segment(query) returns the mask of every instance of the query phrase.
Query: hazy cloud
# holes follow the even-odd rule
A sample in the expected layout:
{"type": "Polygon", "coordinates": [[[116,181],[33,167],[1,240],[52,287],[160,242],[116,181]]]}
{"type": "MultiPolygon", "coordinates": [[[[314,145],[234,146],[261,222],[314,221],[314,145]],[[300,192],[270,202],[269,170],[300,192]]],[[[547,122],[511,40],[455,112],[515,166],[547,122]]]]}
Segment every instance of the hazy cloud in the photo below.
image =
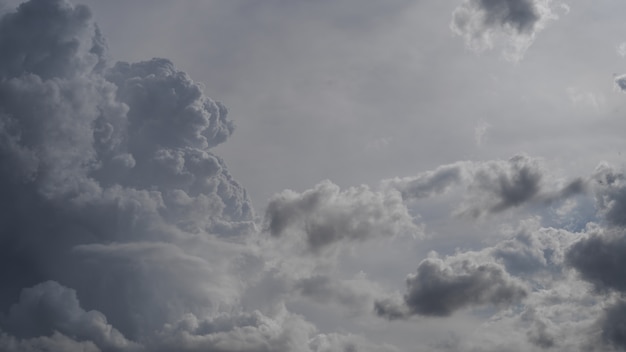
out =
{"type": "Polygon", "coordinates": [[[514,61],[520,60],[527,49],[532,43],[537,33],[542,30],[547,20],[556,17],[550,8],[551,1],[531,0],[466,0],[454,10],[451,26],[453,33],[463,37],[467,46],[476,51],[482,51],[493,47],[495,41],[503,38],[506,42],[505,57],[514,61]]]}
{"type": "Polygon", "coordinates": [[[384,186],[397,189],[407,201],[425,198],[444,193],[456,186],[465,186],[465,201],[456,211],[478,218],[486,213],[497,213],[532,202],[546,204],[563,200],[575,195],[582,193],[586,190],[586,184],[581,178],[562,185],[544,168],[540,160],[524,155],[517,155],[507,160],[493,160],[481,162],[464,161],[438,167],[434,170],[425,172],[413,177],[391,179],[383,181],[384,186]]]}
{"type": "Polygon", "coordinates": [[[268,229],[272,236],[281,237],[292,232],[298,235],[303,235],[309,248],[314,251],[322,249],[332,244],[343,240],[352,241],[363,241],[371,238],[382,237],[388,237],[401,234],[418,234],[419,230],[397,192],[378,192],[370,190],[367,186],[353,187],[342,191],[339,187],[329,181],[318,184],[315,188],[299,193],[288,190],[282,192],[271,199],[266,209],[265,220],[268,229]]]}

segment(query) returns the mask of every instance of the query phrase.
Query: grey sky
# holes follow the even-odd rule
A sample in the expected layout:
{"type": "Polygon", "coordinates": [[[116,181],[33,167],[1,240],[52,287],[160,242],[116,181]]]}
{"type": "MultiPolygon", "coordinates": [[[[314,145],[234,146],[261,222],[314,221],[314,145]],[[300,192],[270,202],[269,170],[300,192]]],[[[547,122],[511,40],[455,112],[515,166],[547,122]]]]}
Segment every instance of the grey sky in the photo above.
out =
{"type": "Polygon", "coordinates": [[[0,0],[0,280],[0,351],[75,351],[501,351],[505,350],[606,351],[623,348],[623,273],[618,261],[624,256],[624,78],[626,63],[623,53],[625,4],[614,0],[457,0],[451,1],[379,0],[214,0],[177,2],[162,0],[31,0],[14,12],[19,0],[0,0]]]}

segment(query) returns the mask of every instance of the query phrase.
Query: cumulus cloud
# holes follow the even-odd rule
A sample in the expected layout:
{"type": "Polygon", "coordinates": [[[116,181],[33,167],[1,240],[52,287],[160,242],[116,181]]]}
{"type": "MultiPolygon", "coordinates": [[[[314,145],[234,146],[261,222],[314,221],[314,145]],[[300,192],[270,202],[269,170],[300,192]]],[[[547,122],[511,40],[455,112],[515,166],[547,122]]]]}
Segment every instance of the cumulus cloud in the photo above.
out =
{"type": "Polygon", "coordinates": [[[309,250],[317,251],[341,241],[363,241],[378,237],[389,237],[401,234],[419,234],[419,229],[415,224],[400,196],[397,192],[378,192],[370,190],[368,186],[353,187],[343,191],[336,185],[328,180],[319,184],[312,189],[300,193],[288,190],[274,196],[270,201],[266,209],[265,220],[268,230],[272,236],[279,238],[291,233],[297,236],[304,236],[309,250]]]}
{"type": "MultiPolygon", "coordinates": [[[[564,336],[595,319],[608,345],[623,346],[622,305],[612,305],[601,315],[584,289],[588,283],[574,279],[566,265],[601,290],[622,294],[625,288],[622,280],[624,176],[610,167],[600,167],[589,182],[578,178],[567,182],[550,175],[539,160],[522,155],[505,160],[455,162],[412,177],[384,180],[379,190],[363,186],[342,189],[328,180],[302,192],[285,190],[269,200],[261,233],[248,195],[214,150],[234,133],[234,125],[224,105],[206,96],[201,86],[167,59],[111,63],[105,42],[88,8],[61,0],[31,0],[0,16],[0,282],[0,351],[301,351],[305,352],[394,351],[392,346],[373,343],[364,336],[321,329],[286,308],[299,300],[346,308],[351,313],[374,312],[389,319],[406,319],[411,316],[444,317],[469,308],[495,305],[503,321],[508,313],[524,340],[542,348],[565,348],[564,336]],[[403,235],[422,233],[409,205],[437,196],[446,196],[454,189],[462,190],[454,212],[476,217],[499,214],[523,206],[544,206],[593,189],[603,229],[588,230],[584,235],[538,226],[523,228],[507,239],[477,251],[424,259],[406,280],[406,294],[389,296],[386,289],[360,275],[349,274],[326,254],[403,235]],[[568,330],[557,322],[565,315],[578,325],[568,330]],[[574,313],[577,304],[594,317],[583,319],[574,313]],[[566,291],[577,287],[581,297],[568,298],[566,291]]],[[[467,0],[455,12],[452,28],[473,46],[488,47],[500,33],[520,47],[529,45],[551,15],[545,2],[467,0]]]]}
{"type": "MultiPolygon", "coordinates": [[[[259,244],[254,211],[245,189],[231,176],[224,161],[212,151],[235,131],[226,107],[206,96],[202,87],[165,58],[132,63],[109,63],[105,42],[87,7],[60,0],[31,0],[0,16],[0,192],[3,196],[0,220],[0,349],[8,351],[273,351],[382,350],[359,335],[321,334],[311,323],[283,308],[274,310],[259,299],[245,301],[254,308],[244,309],[242,302],[273,267],[259,244]]],[[[339,241],[363,240],[380,235],[387,236],[416,229],[399,195],[374,192],[364,187],[341,192],[329,182],[318,187],[322,207],[314,207],[316,219],[298,213],[294,219],[281,201],[298,203],[297,196],[276,199],[272,234],[280,236],[305,224],[311,246],[320,248],[339,241]]],[[[331,290],[307,291],[303,280],[302,295],[321,297],[318,292],[342,292],[340,284],[331,290]]],[[[285,306],[281,296],[275,306],[285,306]]],[[[342,302],[344,293],[335,297],[342,302]]]]}
{"type": "Polygon", "coordinates": [[[426,259],[419,264],[417,272],[408,276],[406,280],[407,290],[401,303],[393,301],[393,298],[376,301],[375,310],[378,315],[391,319],[405,318],[411,315],[436,316],[448,316],[460,309],[475,306],[487,305],[504,306],[521,301],[527,294],[527,290],[522,283],[511,277],[506,271],[502,265],[494,262],[486,262],[477,261],[470,257],[460,256],[442,259],[434,257],[426,259]]]}
{"type": "Polygon", "coordinates": [[[97,311],[86,311],[82,309],[77,298],[75,290],[64,287],[53,281],[48,281],[29,288],[24,289],[20,296],[19,302],[11,306],[8,315],[2,319],[5,330],[20,338],[33,338],[51,335],[55,332],[63,334],[56,337],[56,339],[64,339],[59,336],[71,336],[81,341],[90,341],[101,349],[107,351],[128,351],[137,349],[137,345],[129,341],[117,330],[110,325],[104,315],[97,311]]]}
{"type": "Polygon", "coordinates": [[[525,52],[533,42],[537,34],[544,28],[547,21],[556,17],[551,8],[551,0],[466,0],[454,10],[451,26],[453,33],[463,37],[467,46],[473,50],[480,51],[492,48],[497,40],[505,40],[505,48],[503,53],[506,58],[513,61],[518,61],[523,58],[525,52]]]}

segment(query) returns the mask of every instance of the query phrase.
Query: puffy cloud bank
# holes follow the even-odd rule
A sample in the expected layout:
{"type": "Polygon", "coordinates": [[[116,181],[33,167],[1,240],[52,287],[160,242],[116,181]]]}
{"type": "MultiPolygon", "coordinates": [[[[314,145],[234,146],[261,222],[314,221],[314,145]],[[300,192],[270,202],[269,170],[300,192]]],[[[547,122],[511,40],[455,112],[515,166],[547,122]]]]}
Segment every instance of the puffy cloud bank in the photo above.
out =
{"type": "MultiPolygon", "coordinates": [[[[0,16],[0,310],[0,351],[266,351],[270,352],[399,351],[387,341],[377,343],[353,330],[388,324],[416,330],[415,321],[469,317],[481,323],[474,334],[425,348],[444,351],[561,350],[615,351],[626,348],[624,258],[626,253],[625,176],[619,169],[603,163],[588,177],[558,177],[539,159],[521,154],[507,160],[461,161],[408,177],[383,180],[380,185],[341,188],[328,180],[301,192],[286,190],[270,198],[262,220],[258,220],[244,188],[235,180],[213,148],[227,141],[235,129],[225,107],[205,95],[201,86],[165,58],[132,63],[109,61],[105,42],[87,7],[60,0],[31,0],[0,16]],[[428,233],[428,216],[420,214],[436,202],[447,202],[451,211],[438,218],[461,222],[470,231],[480,227],[466,226],[499,219],[521,223],[517,228],[502,226],[497,241],[474,248],[456,248],[452,254],[436,254],[402,263],[408,278],[392,287],[353,264],[364,246],[382,256],[378,247],[402,238],[421,245],[438,233],[428,233]],[[347,328],[313,323],[306,314],[295,314],[298,305],[346,313],[347,328]],[[580,217],[581,226],[566,229],[542,222],[555,214],[583,212],[587,203],[593,204],[591,212],[580,217]],[[350,259],[357,275],[346,274],[350,259]]],[[[552,16],[547,1],[466,1],[455,11],[452,28],[472,46],[487,48],[499,34],[513,41],[516,49],[524,49],[552,16]]]]}

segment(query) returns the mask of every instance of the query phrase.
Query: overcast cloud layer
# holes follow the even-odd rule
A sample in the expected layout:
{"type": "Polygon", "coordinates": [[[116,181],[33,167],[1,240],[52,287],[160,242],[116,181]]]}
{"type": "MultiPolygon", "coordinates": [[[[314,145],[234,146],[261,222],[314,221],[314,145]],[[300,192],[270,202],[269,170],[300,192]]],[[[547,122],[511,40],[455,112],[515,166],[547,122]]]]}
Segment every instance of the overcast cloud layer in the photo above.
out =
{"type": "Polygon", "coordinates": [[[438,351],[616,351],[626,350],[626,175],[623,170],[624,43],[622,14],[626,7],[609,2],[533,0],[461,0],[450,2],[344,0],[332,2],[281,1],[131,2],[86,2],[89,6],[62,0],[0,1],[0,351],[166,352],[175,351],[273,352],[438,351]]]}

